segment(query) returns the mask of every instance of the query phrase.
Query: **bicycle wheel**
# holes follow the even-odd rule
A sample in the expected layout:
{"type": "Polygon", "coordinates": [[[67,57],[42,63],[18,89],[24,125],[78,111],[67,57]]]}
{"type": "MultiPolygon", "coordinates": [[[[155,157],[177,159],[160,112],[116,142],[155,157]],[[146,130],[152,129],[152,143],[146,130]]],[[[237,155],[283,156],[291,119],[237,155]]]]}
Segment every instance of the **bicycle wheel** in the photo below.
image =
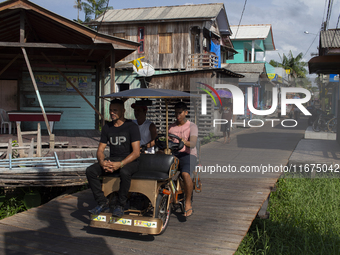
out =
{"type": "Polygon", "coordinates": [[[319,124],[319,118],[315,120],[312,126],[313,131],[318,132],[322,131],[321,130],[321,128],[319,124]]]}
{"type": "Polygon", "coordinates": [[[170,196],[165,194],[159,194],[156,201],[155,212],[155,218],[157,218],[161,219],[163,223],[161,231],[159,234],[159,235],[163,234],[167,227],[169,222],[171,211],[171,205],[170,203],[168,207],[168,201],[170,198],[170,196]]]}
{"type": "Polygon", "coordinates": [[[331,132],[336,133],[337,131],[337,118],[335,118],[331,119],[328,123],[328,130],[331,132]]]}

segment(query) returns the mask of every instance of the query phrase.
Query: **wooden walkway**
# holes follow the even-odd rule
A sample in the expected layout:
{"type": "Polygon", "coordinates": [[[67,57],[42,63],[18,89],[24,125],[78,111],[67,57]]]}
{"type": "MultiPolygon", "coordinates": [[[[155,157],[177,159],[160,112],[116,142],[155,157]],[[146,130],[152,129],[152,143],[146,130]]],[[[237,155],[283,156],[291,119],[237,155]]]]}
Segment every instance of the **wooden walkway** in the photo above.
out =
{"type": "Polygon", "coordinates": [[[200,254],[233,254],[242,240],[261,205],[269,194],[270,188],[277,179],[205,179],[202,193],[194,193],[194,214],[186,221],[180,213],[172,213],[168,227],[164,234],[159,236],[149,236],[104,229],[89,228],[89,214],[87,210],[95,206],[91,191],[88,190],[59,198],[39,207],[31,209],[0,221],[0,254],[116,254],[200,254]]]}
{"type": "MultiPolygon", "coordinates": [[[[103,229],[89,228],[89,214],[87,210],[94,207],[95,203],[90,190],[67,196],[54,200],[46,204],[0,221],[0,254],[146,254],[234,254],[264,202],[275,184],[280,173],[264,175],[259,178],[253,178],[248,173],[246,177],[236,175],[229,177],[224,173],[218,174],[202,174],[203,188],[202,193],[194,194],[194,214],[185,221],[182,215],[178,213],[172,213],[168,228],[162,236],[149,236],[103,229]]],[[[219,141],[202,146],[202,164],[208,166],[229,164],[238,168],[243,165],[286,165],[291,154],[297,144],[303,137],[306,126],[302,120],[297,127],[288,130],[278,125],[273,128],[269,126],[261,128],[243,130],[236,135],[232,130],[232,142],[228,145],[223,144],[219,141]]]]}

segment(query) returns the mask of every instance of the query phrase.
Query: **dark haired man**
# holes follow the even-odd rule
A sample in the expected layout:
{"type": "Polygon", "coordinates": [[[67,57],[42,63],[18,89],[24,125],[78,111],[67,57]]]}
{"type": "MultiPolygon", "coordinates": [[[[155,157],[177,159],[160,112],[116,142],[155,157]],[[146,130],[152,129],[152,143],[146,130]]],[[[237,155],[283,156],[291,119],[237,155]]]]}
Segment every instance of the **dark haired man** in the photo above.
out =
{"type": "Polygon", "coordinates": [[[86,175],[91,189],[98,206],[88,212],[96,215],[109,210],[109,202],[102,191],[100,177],[105,174],[120,171],[120,188],[118,192],[118,203],[112,212],[113,216],[122,217],[124,214],[124,207],[126,203],[128,193],[130,186],[132,174],[138,170],[138,159],[140,155],[140,133],[137,125],[130,120],[125,119],[124,116],[125,110],[123,101],[116,99],[111,101],[110,106],[110,114],[112,121],[105,125],[102,129],[101,137],[97,152],[98,163],[92,165],[86,169],[86,175]],[[110,155],[109,159],[105,159],[104,151],[108,142],[110,146],[110,155]]]}
{"type": "Polygon", "coordinates": [[[179,137],[184,143],[184,147],[177,153],[175,155],[179,160],[179,169],[181,172],[182,177],[184,181],[185,205],[185,212],[184,216],[188,217],[192,215],[193,211],[191,203],[191,197],[193,189],[193,183],[190,175],[195,169],[196,164],[197,160],[197,153],[196,146],[198,134],[198,130],[197,125],[193,123],[186,119],[188,112],[187,106],[184,102],[180,102],[175,105],[175,113],[176,121],[169,126],[169,133],[173,134],[179,137]]]}
{"type": "Polygon", "coordinates": [[[144,105],[142,101],[136,101],[136,103],[134,103],[130,106],[134,109],[134,113],[136,120],[132,121],[137,124],[139,128],[141,139],[140,145],[142,146],[146,146],[146,153],[154,154],[155,152],[154,145],[155,147],[155,139],[157,136],[157,131],[156,127],[154,123],[147,119],[146,120],[147,107],[148,106],[144,105]]]}

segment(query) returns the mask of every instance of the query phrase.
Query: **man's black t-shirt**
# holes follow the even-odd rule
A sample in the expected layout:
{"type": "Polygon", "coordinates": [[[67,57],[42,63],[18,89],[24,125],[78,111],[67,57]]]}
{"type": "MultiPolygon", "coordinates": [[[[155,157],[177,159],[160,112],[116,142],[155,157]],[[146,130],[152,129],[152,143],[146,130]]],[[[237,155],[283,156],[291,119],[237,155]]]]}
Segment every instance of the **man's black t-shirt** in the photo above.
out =
{"type": "Polygon", "coordinates": [[[102,130],[100,142],[105,144],[109,143],[110,147],[110,158],[118,160],[122,160],[128,156],[132,152],[132,148],[131,143],[136,141],[140,141],[140,134],[138,126],[130,120],[126,120],[122,125],[118,127],[114,127],[114,123],[112,122],[105,125],[102,130]]]}

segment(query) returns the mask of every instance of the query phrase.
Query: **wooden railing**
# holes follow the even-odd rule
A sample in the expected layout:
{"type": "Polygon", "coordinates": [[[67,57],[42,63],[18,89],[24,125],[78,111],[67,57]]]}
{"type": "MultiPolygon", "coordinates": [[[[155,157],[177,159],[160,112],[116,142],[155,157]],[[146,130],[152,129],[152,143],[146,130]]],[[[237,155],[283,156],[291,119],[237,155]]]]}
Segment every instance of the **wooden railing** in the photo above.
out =
{"type": "Polygon", "coordinates": [[[197,53],[199,54],[190,54],[188,57],[187,68],[188,70],[195,69],[201,69],[218,68],[218,56],[214,53],[201,53],[203,54],[197,53]]]}

